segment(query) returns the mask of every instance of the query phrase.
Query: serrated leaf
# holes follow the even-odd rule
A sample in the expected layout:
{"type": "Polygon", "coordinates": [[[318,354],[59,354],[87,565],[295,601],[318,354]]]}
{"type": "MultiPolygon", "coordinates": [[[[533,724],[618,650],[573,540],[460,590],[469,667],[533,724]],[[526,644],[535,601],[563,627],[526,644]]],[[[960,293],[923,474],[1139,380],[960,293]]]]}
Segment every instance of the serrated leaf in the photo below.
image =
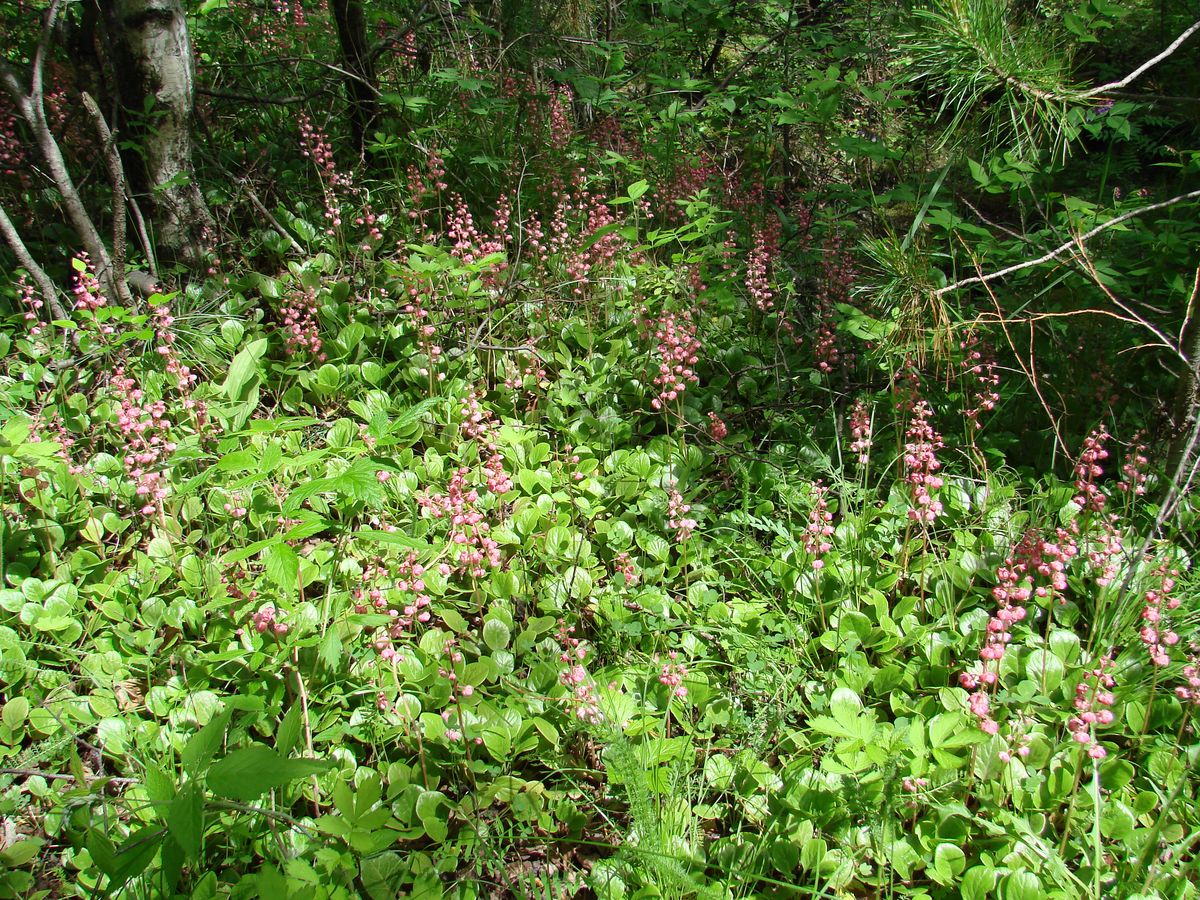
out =
{"type": "Polygon", "coordinates": [[[341,640],[336,630],[331,627],[319,644],[318,652],[322,661],[330,671],[337,670],[343,658],[341,640]]]}
{"type": "Polygon", "coordinates": [[[280,540],[266,549],[262,555],[265,571],[269,578],[286,593],[293,594],[297,591],[299,574],[300,558],[289,545],[280,540]]]}
{"type": "Polygon", "coordinates": [[[361,502],[370,502],[380,499],[383,495],[383,488],[377,477],[376,468],[369,460],[360,459],[355,461],[348,469],[331,479],[331,490],[337,493],[361,502]]]}
{"type": "Polygon", "coordinates": [[[360,863],[360,877],[365,889],[372,900],[391,900],[398,895],[398,885],[401,874],[409,870],[398,853],[386,852],[366,859],[360,863]]]}

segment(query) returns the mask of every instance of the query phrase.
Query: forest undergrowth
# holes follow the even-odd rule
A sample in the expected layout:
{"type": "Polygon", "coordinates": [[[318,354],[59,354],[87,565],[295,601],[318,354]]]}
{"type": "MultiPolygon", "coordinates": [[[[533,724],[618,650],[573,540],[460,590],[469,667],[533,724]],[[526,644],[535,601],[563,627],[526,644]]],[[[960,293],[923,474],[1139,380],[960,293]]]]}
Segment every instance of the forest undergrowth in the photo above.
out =
{"type": "MultiPolygon", "coordinates": [[[[932,138],[938,111],[922,92],[923,43],[909,35],[906,62],[886,63],[853,22],[812,26],[802,64],[778,57],[755,84],[689,84],[679,99],[634,91],[619,41],[596,39],[603,65],[511,68],[479,38],[426,49],[420,29],[399,32],[383,82],[386,111],[354,160],[327,106],[246,106],[221,94],[242,53],[313,51],[326,10],[295,1],[243,48],[244,9],[232,1],[192,13],[211,157],[197,160],[215,216],[203,273],[163,269],[146,295],[122,303],[96,261],[53,228],[31,243],[69,290],[55,303],[19,259],[3,258],[12,310],[0,335],[0,897],[595,898],[1189,898],[1197,895],[1200,613],[1193,563],[1195,439],[1176,428],[1199,287],[1194,187],[1200,151],[1152,154],[1154,135],[1195,136],[1194,123],[1085,97],[1063,122],[1071,152],[953,147],[932,138]],[[1084,240],[1085,231],[1133,210],[1127,221],[1084,240]],[[1063,239],[1077,247],[1025,268],[1063,239]]],[[[0,192],[36,231],[37,173],[17,159],[0,192]]],[[[94,134],[64,117],[58,137],[74,166],[99,156],[94,134]]],[[[758,59],[717,43],[730,69],[758,59]]]]}

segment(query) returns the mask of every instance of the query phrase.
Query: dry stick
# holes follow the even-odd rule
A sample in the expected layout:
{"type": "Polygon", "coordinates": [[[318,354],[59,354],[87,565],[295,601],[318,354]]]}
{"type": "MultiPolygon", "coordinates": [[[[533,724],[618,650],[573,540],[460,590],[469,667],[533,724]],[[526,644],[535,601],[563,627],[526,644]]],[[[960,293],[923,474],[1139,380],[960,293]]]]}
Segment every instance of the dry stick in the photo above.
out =
{"type": "Polygon", "coordinates": [[[1197,300],[1200,295],[1200,266],[1198,266],[1195,273],[1193,287],[1185,312],[1184,319],[1179,332],[1179,343],[1182,348],[1195,308],[1197,300]]]}
{"type": "Polygon", "coordinates": [[[1172,350],[1179,359],[1186,364],[1188,360],[1180,348],[1175,347],[1166,336],[1150,322],[1139,315],[1120,299],[1103,283],[1081,240],[1078,244],[1076,258],[1081,261],[1094,282],[1112,303],[1131,317],[1131,321],[1144,327],[1162,342],[1162,346],[1172,350]]]}
{"type": "Polygon", "coordinates": [[[289,241],[292,249],[300,255],[304,255],[304,250],[290,233],[286,230],[261,201],[249,184],[248,179],[238,179],[238,184],[245,190],[247,198],[259,213],[266,219],[276,232],[289,241]]]}
{"type": "Polygon", "coordinates": [[[957,281],[933,292],[933,296],[939,297],[945,294],[973,284],[985,284],[1019,271],[1041,265],[1052,260],[1106,230],[1131,219],[1159,209],[1165,208],[1187,200],[1200,198],[1200,189],[1170,199],[1129,211],[1069,240],[1053,250],[1035,259],[1016,264],[986,275],[982,274],[957,281]]]}
{"type": "Polygon", "coordinates": [[[1198,20],[1176,38],[1168,47],[1136,69],[1124,78],[1120,80],[1102,85],[1086,93],[1084,97],[1090,97],[1121,89],[1127,86],[1151,68],[1171,55],[1189,38],[1200,29],[1200,20],[1198,20]]]}
{"type": "Polygon", "coordinates": [[[57,291],[53,282],[47,274],[32,257],[2,204],[0,202],[0,231],[9,245],[21,266],[27,270],[37,283],[53,317],[58,320],[67,320],[68,315],[58,298],[57,291]]]}
{"type": "MultiPolygon", "coordinates": [[[[1185,42],[1200,29],[1200,21],[1197,21],[1184,31],[1166,48],[1120,80],[1104,84],[1086,91],[1068,90],[1061,92],[1040,89],[1006,73],[996,62],[986,56],[982,48],[975,48],[984,61],[989,71],[1007,85],[1017,88],[1044,102],[1065,102],[1090,99],[1102,95],[1115,93],[1126,87],[1147,71],[1170,56],[1185,42]]],[[[1170,99],[1194,101],[1194,98],[1175,97],[1170,99]]]]}
{"type": "Polygon", "coordinates": [[[216,98],[252,103],[258,105],[291,105],[301,103],[307,103],[323,91],[318,91],[305,95],[298,95],[282,97],[265,96],[198,86],[195,91],[200,94],[216,98]]]}
{"type": "MultiPolygon", "coordinates": [[[[159,273],[156,261],[154,250],[148,235],[148,230],[140,209],[127,183],[125,193],[125,201],[128,205],[149,274],[150,278],[157,283],[159,279],[159,273]]],[[[132,277],[133,273],[126,277],[132,277]]]]}
{"type": "Polygon", "coordinates": [[[698,109],[703,106],[711,95],[719,93],[729,86],[738,75],[752,64],[757,57],[778,41],[785,38],[809,19],[813,18],[819,10],[817,7],[768,37],[761,43],[747,53],[735,67],[711,90],[704,93],[698,100],[691,104],[692,109],[698,109]]]}
{"type": "Polygon", "coordinates": [[[266,808],[224,799],[210,799],[205,802],[214,807],[262,815],[266,818],[281,821],[298,830],[310,835],[314,835],[315,831],[307,825],[294,817],[278,811],[266,808]]]}
{"type": "Polygon", "coordinates": [[[124,199],[126,190],[126,181],[123,168],[113,135],[100,109],[90,94],[85,91],[81,93],[81,102],[94,121],[108,168],[112,192],[112,260],[115,272],[123,277],[125,270],[126,244],[126,224],[124,199]]]}
{"type": "Polygon", "coordinates": [[[969,201],[966,197],[959,195],[958,200],[970,210],[983,223],[1004,233],[1010,237],[1027,244],[1033,243],[1029,237],[1011,229],[999,223],[993,221],[988,218],[969,201]]]}
{"type": "MultiPolygon", "coordinates": [[[[78,781],[77,775],[61,773],[51,773],[34,769],[10,768],[0,768],[0,775],[9,775],[23,777],[39,777],[49,780],[65,780],[78,781]]],[[[137,779],[131,778],[96,775],[87,777],[89,782],[102,781],[125,785],[141,783],[137,779]]]]}
{"type": "MultiPolygon", "coordinates": [[[[156,286],[159,279],[159,273],[154,250],[144,218],[126,179],[124,190],[124,200],[128,207],[146,264],[149,275],[156,286]]],[[[126,279],[132,279],[135,274],[139,275],[143,273],[129,273],[126,279]]],[[[131,280],[131,287],[137,288],[136,284],[131,280]]],[[[138,288],[141,293],[150,293],[142,290],[138,288]]]]}
{"type": "MultiPolygon", "coordinates": [[[[1063,438],[1056,419],[1042,393],[1033,362],[1033,327],[1030,323],[1030,367],[1026,367],[1024,360],[1018,351],[1009,331],[997,297],[985,281],[981,280],[996,310],[997,319],[1018,364],[1032,387],[1047,415],[1055,436],[1056,443],[1066,456],[1070,457],[1070,451],[1063,438]]],[[[972,261],[977,271],[981,271],[978,261],[974,257],[972,261]]]]}

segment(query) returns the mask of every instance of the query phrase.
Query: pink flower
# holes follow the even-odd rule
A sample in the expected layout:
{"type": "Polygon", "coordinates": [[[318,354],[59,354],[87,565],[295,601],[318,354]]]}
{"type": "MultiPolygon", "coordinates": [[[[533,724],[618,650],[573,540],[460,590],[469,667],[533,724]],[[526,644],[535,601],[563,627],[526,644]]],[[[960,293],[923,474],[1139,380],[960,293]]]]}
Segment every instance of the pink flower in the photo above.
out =
{"type": "Polygon", "coordinates": [[[819,480],[810,487],[814,504],[809,516],[809,520],[803,539],[805,550],[812,558],[811,566],[818,571],[826,565],[822,557],[833,548],[830,540],[835,530],[832,524],[833,516],[828,510],[827,489],[819,480]]]}
{"type": "Polygon", "coordinates": [[[669,492],[668,503],[668,528],[674,531],[676,541],[682,543],[686,541],[697,526],[697,521],[685,515],[691,511],[691,506],[684,502],[682,495],[673,486],[669,492]]]}
{"type": "Polygon", "coordinates": [[[652,381],[658,388],[658,395],[650,401],[652,408],[658,411],[682,397],[688,386],[698,382],[698,377],[694,372],[701,346],[688,315],[677,316],[673,313],[667,313],[656,321],[654,335],[657,341],[658,371],[652,381]]]}
{"type": "Polygon", "coordinates": [[[944,446],[941,438],[931,425],[932,410],[926,401],[920,400],[913,406],[911,419],[906,434],[907,441],[903,461],[907,473],[906,478],[911,487],[913,504],[908,513],[910,520],[931,524],[943,510],[942,504],[932,494],[943,486],[943,479],[935,473],[942,467],[935,453],[944,446]]]}
{"type": "Polygon", "coordinates": [[[1096,725],[1110,725],[1115,718],[1110,708],[1115,704],[1116,699],[1111,690],[1115,685],[1115,680],[1108,671],[1113,665],[1111,657],[1105,656],[1098,661],[1097,666],[1086,673],[1083,679],[1076,687],[1074,704],[1077,714],[1068,720],[1067,727],[1073,741],[1087,748],[1088,755],[1095,760],[1106,757],[1106,750],[1096,742],[1094,730],[1096,725]]]}
{"type": "Polygon", "coordinates": [[[872,425],[870,412],[865,401],[861,397],[856,400],[851,410],[849,419],[852,441],[849,447],[850,451],[855,454],[859,465],[866,465],[869,461],[869,452],[872,445],[872,425]]]}
{"type": "Polygon", "coordinates": [[[1075,467],[1077,496],[1073,500],[1083,511],[1102,512],[1106,503],[1107,498],[1095,481],[1104,473],[1100,463],[1107,458],[1109,454],[1104,445],[1111,438],[1105,427],[1102,426],[1089,434],[1084,443],[1084,449],[1075,467]]]}

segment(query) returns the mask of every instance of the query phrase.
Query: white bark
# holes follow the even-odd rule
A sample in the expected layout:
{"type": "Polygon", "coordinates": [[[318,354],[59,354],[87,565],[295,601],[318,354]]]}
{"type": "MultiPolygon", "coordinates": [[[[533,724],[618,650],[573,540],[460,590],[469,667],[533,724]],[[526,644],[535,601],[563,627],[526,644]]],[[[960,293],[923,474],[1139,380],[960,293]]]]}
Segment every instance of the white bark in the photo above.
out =
{"type": "Polygon", "coordinates": [[[151,99],[149,118],[139,131],[158,244],[172,258],[194,267],[203,262],[205,233],[215,230],[214,222],[194,178],[192,159],[193,145],[191,130],[194,98],[194,64],[186,20],[180,0],[108,0],[105,4],[117,67],[122,105],[136,126],[137,117],[151,99]]]}

